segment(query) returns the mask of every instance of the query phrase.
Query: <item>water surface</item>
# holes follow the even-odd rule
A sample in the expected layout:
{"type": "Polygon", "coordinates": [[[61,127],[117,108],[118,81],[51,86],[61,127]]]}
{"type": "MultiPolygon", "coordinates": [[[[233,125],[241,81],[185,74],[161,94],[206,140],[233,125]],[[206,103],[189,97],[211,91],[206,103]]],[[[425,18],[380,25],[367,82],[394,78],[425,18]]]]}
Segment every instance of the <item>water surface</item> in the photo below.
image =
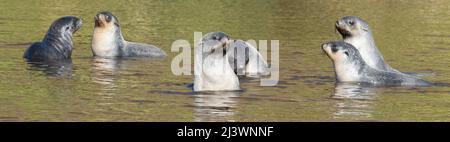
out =
{"type": "Polygon", "coordinates": [[[0,121],[450,121],[450,86],[403,88],[405,87],[373,87],[361,85],[347,84],[336,85],[331,61],[321,52],[320,44],[330,40],[339,40],[340,36],[334,30],[334,22],[342,16],[355,15],[368,21],[372,29],[377,45],[390,65],[402,71],[435,74],[423,78],[433,82],[450,83],[450,14],[448,10],[449,1],[442,0],[428,1],[394,1],[350,0],[346,1],[320,0],[286,1],[288,0],[212,1],[207,0],[195,1],[190,0],[162,1],[153,0],[137,1],[98,1],[80,0],[66,1],[44,0],[37,1],[27,0],[18,1],[0,0],[0,113],[0,121]],[[260,87],[258,80],[245,80],[241,81],[242,92],[222,92],[203,94],[195,94],[185,85],[192,82],[194,76],[176,76],[172,74],[170,64],[174,56],[179,53],[170,53],[170,46],[176,39],[185,39],[193,43],[194,32],[210,32],[223,31],[238,39],[273,40],[280,40],[280,80],[278,85],[273,87],[260,87]],[[92,57],[90,42],[94,24],[93,19],[96,12],[109,10],[119,18],[125,39],[138,42],[150,43],[163,48],[169,56],[162,60],[135,58],[120,60],[101,59],[92,57]],[[71,63],[54,67],[44,68],[28,65],[22,58],[22,54],[31,43],[42,39],[52,21],[64,15],[82,16],[84,25],[74,36],[74,49],[71,63]]]}

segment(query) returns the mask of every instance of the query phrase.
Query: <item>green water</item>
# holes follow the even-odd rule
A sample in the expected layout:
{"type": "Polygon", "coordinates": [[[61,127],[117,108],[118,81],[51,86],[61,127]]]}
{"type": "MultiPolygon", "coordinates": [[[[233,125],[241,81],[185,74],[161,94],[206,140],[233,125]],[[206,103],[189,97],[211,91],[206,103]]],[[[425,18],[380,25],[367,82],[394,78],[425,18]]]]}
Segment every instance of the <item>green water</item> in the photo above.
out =
{"type": "Polygon", "coordinates": [[[450,83],[450,14],[448,10],[449,1],[444,0],[426,1],[394,1],[350,0],[346,1],[318,0],[286,1],[288,0],[202,1],[186,0],[164,1],[149,0],[137,1],[99,1],[83,0],[77,1],[33,0],[0,0],[0,121],[450,121],[450,87],[443,86],[422,88],[382,87],[373,88],[353,85],[335,85],[334,73],[331,62],[321,51],[320,44],[326,41],[341,39],[334,29],[334,22],[342,16],[353,15],[361,17],[370,23],[377,44],[384,57],[391,66],[402,71],[435,74],[423,78],[433,82],[450,83]],[[210,32],[223,31],[238,39],[271,40],[280,40],[280,80],[278,85],[273,87],[260,87],[258,80],[245,80],[241,82],[242,92],[231,92],[212,94],[194,94],[184,85],[192,82],[194,76],[176,76],[172,74],[170,65],[173,57],[180,53],[170,53],[170,46],[175,40],[184,39],[193,43],[195,32],[210,32]],[[41,40],[52,21],[64,15],[82,16],[84,25],[74,36],[73,65],[60,71],[62,75],[52,75],[45,71],[33,68],[24,62],[21,55],[31,43],[41,40]],[[162,48],[169,54],[164,60],[139,59],[113,60],[93,58],[90,47],[94,15],[100,11],[110,11],[119,18],[125,39],[138,42],[150,43],[162,48]]]}

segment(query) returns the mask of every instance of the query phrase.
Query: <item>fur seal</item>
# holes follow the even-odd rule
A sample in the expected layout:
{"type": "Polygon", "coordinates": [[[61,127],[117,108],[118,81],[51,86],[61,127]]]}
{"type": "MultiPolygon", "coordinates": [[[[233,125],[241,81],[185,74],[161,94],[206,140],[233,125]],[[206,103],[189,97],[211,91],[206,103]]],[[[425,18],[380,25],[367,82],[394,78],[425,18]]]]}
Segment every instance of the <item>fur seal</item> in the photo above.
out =
{"type": "Polygon", "coordinates": [[[195,49],[194,68],[194,79],[193,90],[194,92],[205,91],[227,91],[240,90],[239,84],[239,80],[237,76],[230,65],[227,53],[232,53],[226,51],[230,44],[230,37],[226,34],[222,32],[213,32],[205,35],[202,39],[199,44],[195,49]]]}
{"type": "Polygon", "coordinates": [[[384,71],[373,68],[366,63],[357,49],[352,45],[343,41],[335,41],[322,44],[322,48],[323,50],[333,62],[335,70],[337,82],[350,82],[367,83],[376,85],[397,86],[431,86],[432,84],[416,77],[401,73],[384,71]]]}
{"type": "Polygon", "coordinates": [[[237,75],[244,75],[250,77],[258,77],[262,75],[268,75],[269,73],[267,62],[264,60],[263,56],[259,53],[257,49],[250,44],[244,41],[240,40],[231,40],[233,41],[230,43],[230,47],[225,51],[229,52],[228,57],[229,62],[234,71],[237,75]]]}
{"type": "Polygon", "coordinates": [[[118,19],[112,13],[108,12],[100,12],[94,17],[95,21],[94,33],[92,40],[92,51],[94,56],[107,57],[165,57],[166,53],[161,49],[152,45],[140,43],[129,42],[124,39],[122,35],[118,19]]]}
{"type": "Polygon", "coordinates": [[[72,36],[75,32],[81,28],[82,23],[82,19],[72,16],[66,16],[58,19],[53,22],[47,32],[42,42],[36,42],[31,45],[25,52],[23,56],[27,61],[36,62],[46,61],[53,62],[70,59],[73,47],[73,43],[72,36]]]}
{"type": "Polygon", "coordinates": [[[347,16],[338,20],[335,25],[336,29],[342,36],[344,41],[353,45],[359,51],[361,56],[368,65],[373,68],[384,71],[401,73],[398,70],[394,69],[385,62],[382,55],[376,46],[372,34],[372,32],[367,22],[355,16],[347,16]]]}

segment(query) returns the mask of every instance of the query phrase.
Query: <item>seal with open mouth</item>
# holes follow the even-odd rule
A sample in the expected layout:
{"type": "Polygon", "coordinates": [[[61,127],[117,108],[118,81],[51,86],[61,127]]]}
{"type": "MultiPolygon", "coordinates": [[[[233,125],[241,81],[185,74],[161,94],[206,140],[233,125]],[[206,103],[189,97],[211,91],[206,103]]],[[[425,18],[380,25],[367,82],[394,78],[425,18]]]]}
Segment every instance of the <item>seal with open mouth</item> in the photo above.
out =
{"type": "Polygon", "coordinates": [[[342,36],[344,41],[351,44],[360,52],[361,56],[368,65],[373,68],[380,70],[400,73],[398,70],[394,69],[385,62],[382,55],[376,46],[372,34],[371,30],[369,27],[368,23],[361,19],[357,17],[353,16],[347,16],[340,19],[336,22],[336,29],[342,36]]]}

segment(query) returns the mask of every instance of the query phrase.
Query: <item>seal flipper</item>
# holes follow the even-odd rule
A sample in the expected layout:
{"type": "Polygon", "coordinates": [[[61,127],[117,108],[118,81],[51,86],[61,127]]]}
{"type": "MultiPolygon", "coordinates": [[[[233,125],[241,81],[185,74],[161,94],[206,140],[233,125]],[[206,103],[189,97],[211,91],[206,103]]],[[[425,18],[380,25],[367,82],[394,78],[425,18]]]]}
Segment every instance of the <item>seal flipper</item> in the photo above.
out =
{"type": "Polygon", "coordinates": [[[127,42],[125,46],[122,48],[121,49],[121,56],[126,57],[157,57],[161,58],[166,56],[166,53],[161,49],[155,46],[146,44],[139,43],[127,42]]]}

